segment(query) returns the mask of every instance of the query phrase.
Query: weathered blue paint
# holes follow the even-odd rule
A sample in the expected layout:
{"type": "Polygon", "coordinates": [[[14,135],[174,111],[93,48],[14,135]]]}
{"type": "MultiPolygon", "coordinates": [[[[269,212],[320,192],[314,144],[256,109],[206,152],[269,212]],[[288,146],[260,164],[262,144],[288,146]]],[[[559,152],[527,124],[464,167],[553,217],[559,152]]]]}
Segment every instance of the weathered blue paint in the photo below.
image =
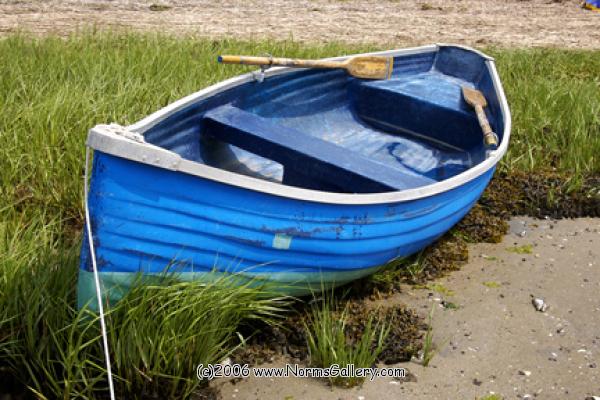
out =
{"type": "MultiPolygon", "coordinates": [[[[443,47],[438,51],[397,57],[391,81],[362,81],[348,76],[342,71],[304,70],[273,76],[260,83],[252,81],[199,101],[169,116],[144,133],[145,140],[198,163],[271,181],[318,190],[351,193],[383,192],[423,186],[456,176],[483,161],[486,155],[476,117],[461,98],[461,85],[479,88],[486,96],[490,105],[486,110],[492,127],[502,137],[504,124],[498,98],[482,56],[460,48],[443,47]]],[[[377,267],[397,257],[408,256],[434,241],[464,216],[480,196],[493,175],[494,167],[460,186],[435,195],[412,200],[374,204],[331,204],[276,195],[162,168],[95,151],[89,201],[91,224],[99,270],[105,285],[127,282],[132,273],[159,274],[169,268],[181,274],[182,279],[198,279],[212,271],[232,273],[280,284],[296,295],[347,282],[373,272],[377,267]]],[[[81,255],[80,305],[94,292],[89,291],[91,264],[87,244],[84,240],[81,255]]]]}

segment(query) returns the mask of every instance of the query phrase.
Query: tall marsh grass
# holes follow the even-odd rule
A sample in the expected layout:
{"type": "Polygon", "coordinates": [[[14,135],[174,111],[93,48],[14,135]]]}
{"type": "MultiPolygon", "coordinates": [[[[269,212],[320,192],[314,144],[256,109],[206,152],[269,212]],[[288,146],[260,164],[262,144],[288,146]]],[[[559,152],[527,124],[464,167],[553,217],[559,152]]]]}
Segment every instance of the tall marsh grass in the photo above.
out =
{"type": "MultiPolygon", "coordinates": [[[[87,311],[74,309],[78,251],[78,239],[65,244],[54,230],[55,226],[41,218],[33,221],[15,221],[2,225],[0,242],[0,365],[9,370],[41,398],[96,398],[106,392],[107,384],[97,316],[87,311]]],[[[241,321],[258,318],[269,323],[282,313],[287,301],[269,295],[260,289],[236,285],[231,279],[223,278],[207,285],[190,282],[176,283],[165,277],[162,284],[135,287],[123,300],[108,311],[107,322],[109,339],[117,390],[121,398],[141,398],[145,396],[165,398],[187,398],[206,382],[196,379],[196,366],[200,363],[219,363],[243,341],[236,334],[241,321]]]]}
{"type": "Polygon", "coordinates": [[[600,87],[600,51],[566,51],[551,49],[532,49],[528,50],[496,50],[491,52],[496,56],[498,68],[506,90],[513,117],[513,138],[508,155],[502,163],[506,167],[532,171],[538,169],[554,169],[571,174],[576,180],[585,175],[600,174],[600,87]]]}
{"type": "MultiPolygon", "coordinates": [[[[361,335],[354,342],[349,336],[349,318],[347,306],[343,307],[336,303],[330,293],[322,299],[314,303],[305,321],[305,330],[309,352],[310,364],[316,367],[327,368],[336,364],[342,369],[352,364],[356,368],[368,368],[373,367],[379,355],[383,350],[384,344],[390,329],[390,323],[379,320],[375,321],[373,315],[367,320],[361,335]]],[[[335,385],[349,387],[361,384],[365,378],[352,376],[348,377],[337,376],[329,378],[330,382],[335,385]]]]}

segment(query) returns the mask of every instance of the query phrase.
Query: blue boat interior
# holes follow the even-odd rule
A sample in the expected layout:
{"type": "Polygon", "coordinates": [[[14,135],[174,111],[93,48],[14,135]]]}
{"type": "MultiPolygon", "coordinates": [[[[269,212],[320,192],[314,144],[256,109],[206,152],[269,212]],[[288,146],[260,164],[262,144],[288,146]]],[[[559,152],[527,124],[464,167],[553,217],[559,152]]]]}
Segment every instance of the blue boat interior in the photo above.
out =
{"type": "Polygon", "coordinates": [[[394,57],[394,75],[388,80],[364,80],[351,77],[344,70],[299,70],[267,77],[264,81],[248,82],[196,102],[178,111],[145,132],[145,139],[149,142],[175,152],[187,159],[236,173],[293,186],[339,193],[376,193],[411,189],[439,182],[466,171],[484,160],[486,154],[482,133],[473,110],[463,101],[461,88],[465,86],[479,89],[486,97],[488,105],[485,110],[492,127],[502,141],[503,123],[499,102],[485,58],[475,52],[454,46],[442,46],[436,50],[394,57]]]}

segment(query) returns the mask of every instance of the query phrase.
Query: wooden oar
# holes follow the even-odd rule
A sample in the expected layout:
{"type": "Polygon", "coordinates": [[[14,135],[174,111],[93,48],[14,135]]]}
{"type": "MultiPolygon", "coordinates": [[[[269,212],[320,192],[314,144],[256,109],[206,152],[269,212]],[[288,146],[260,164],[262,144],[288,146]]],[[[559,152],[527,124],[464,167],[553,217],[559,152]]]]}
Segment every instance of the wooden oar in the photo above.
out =
{"type": "Polygon", "coordinates": [[[489,147],[498,145],[498,140],[497,136],[493,131],[490,125],[484,110],[487,105],[486,97],[478,90],[466,87],[462,87],[462,93],[466,102],[475,109],[478,120],[483,132],[485,145],[489,147]]]}
{"type": "Polygon", "coordinates": [[[390,79],[393,68],[393,58],[382,56],[355,56],[342,61],[316,60],[309,60],[282,58],[242,56],[230,55],[223,55],[218,57],[219,62],[227,64],[234,64],[271,66],[275,65],[302,68],[337,68],[346,69],[350,75],[358,78],[371,79],[390,79]]]}

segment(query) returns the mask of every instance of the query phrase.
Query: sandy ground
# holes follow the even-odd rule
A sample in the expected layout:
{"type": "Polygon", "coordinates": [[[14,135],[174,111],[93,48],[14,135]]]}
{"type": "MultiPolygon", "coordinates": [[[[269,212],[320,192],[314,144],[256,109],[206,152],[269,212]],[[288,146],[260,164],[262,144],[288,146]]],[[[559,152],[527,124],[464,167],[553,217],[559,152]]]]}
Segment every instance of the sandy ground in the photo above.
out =
{"type": "MultiPolygon", "coordinates": [[[[331,389],[324,381],[308,378],[292,378],[276,380],[249,378],[233,384],[225,380],[212,382],[221,390],[222,399],[354,399],[361,400],[403,398],[408,399],[474,399],[495,392],[507,399],[527,399],[527,395],[540,399],[584,399],[589,396],[600,396],[600,219],[585,219],[554,221],[519,218],[511,221],[511,231],[499,245],[479,244],[470,247],[470,261],[463,269],[437,281],[455,294],[444,295],[425,289],[406,289],[386,302],[400,302],[416,308],[425,317],[434,306],[433,327],[434,341],[440,348],[427,369],[415,362],[397,364],[416,376],[416,382],[399,382],[386,378],[381,378],[354,389],[331,389]],[[543,298],[549,306],[546,312],[535,311],[530,295],[543,298]],[[459,309],[444,309],[439,304],[443,299],[458,305],[459,309]],[[517,254],[516,249],[526,249],[531,244],[531,254],[517,254]]],[[[273,364],[281,366],[286,360],[279,360],[273,364]]]]}
{"type": "Polygon", "coordinates": [[[0,34],[22,30],[42,34],[53,32],[63,34],[94,26],[98,28],[121,28],[160,31],[178,34],[193,34],[206,37],[264,38],[289,39],[314,42],[334,41],[375,43],[379,45],[400,46],[439,42],[459,43],[477,46],[552,46],[576,48],[600,48],[600,14],[582,9],[579,0],[395,0],[369,1],[345,0],[280,0],[258,1],[159,0],[150,1],[130,0],[101,1],[97,0],[0,0],[0,34]]]}

